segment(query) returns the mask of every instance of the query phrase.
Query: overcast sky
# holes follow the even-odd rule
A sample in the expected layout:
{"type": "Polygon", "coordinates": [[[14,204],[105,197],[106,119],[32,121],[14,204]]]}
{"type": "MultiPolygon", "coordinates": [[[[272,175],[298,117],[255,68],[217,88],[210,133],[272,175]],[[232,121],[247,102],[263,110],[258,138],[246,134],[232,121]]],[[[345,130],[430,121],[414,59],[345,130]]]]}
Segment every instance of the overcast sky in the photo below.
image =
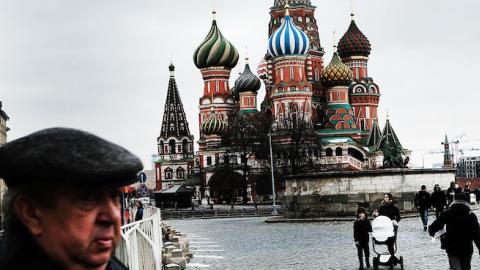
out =
{"type": "MultiPolygon", "coordinates": [[[[0,97],[4,109],[10,117],[8,139],[12,140],[42,128],[62,126],[84,129],[120,144],[141,157],[148,169],[151,165],[151,156],[156,150],[156,139],[159,134],[169,78],[168,67],[171,59],[176,66],[176,79],[192,133],[198,140],[198,101],[203,91],[203,82],[200,73],[193,64],[192,54],[211,28],[211,6],[215,5],[220,30],[239,50],[241,60],[232,73],[231,85],[244,64],[247,45],[252,67],[256,67],[267,48],[269,12],[274,0],[216,0],[214,5],[212,0],[0,0],[0,97]]],[[[424,151],[439,150],[446,132],[451,137],[466,134],[462,144],[469,147],[480,147],[479,102],[480,94],[477,79],[479,75],[480,0],[441,1],[435,0],[407,0],[397,1],[375,0],[355,0],[356,23],[373,45],[368,71],[379,86],[382,94],[379,112],[382,129],[388,111],[392,124],[404,147],[415,151],[414,162],[421,165],[424,151]]],[[[350,22],[350,0],[311,0],[317,7],[316,15],[322,45],[326,51],[325,62],[329,62],[332,55],[333,31],[337,31],[337,40],[346,30],[350,22]]],[[[441,156],[426,154],[426,163],[441,162],[441,156]]],[[[263,87],[258,96],[259,103],[263,100],[264,92],[263,87]]]]}

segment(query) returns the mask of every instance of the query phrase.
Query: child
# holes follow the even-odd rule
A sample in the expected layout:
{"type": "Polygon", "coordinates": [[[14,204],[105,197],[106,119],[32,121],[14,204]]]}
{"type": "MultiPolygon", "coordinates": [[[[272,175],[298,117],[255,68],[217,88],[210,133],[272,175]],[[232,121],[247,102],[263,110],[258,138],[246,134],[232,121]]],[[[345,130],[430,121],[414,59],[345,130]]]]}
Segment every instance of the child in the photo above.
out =
{"type": "Polygon", "coordinates": [[[366,268],[370,268],[369,257],[369,232],[372,232],[371,222],[366,218],[366,212],[364,208],[360,207],[357,211],[357,218],[354,224],[354,238],[355,244],[357,248],[358,253],[358,257],[360,265],[359,270],[364,270],[363,257],[363,252],[365,255],[366,268]]]}

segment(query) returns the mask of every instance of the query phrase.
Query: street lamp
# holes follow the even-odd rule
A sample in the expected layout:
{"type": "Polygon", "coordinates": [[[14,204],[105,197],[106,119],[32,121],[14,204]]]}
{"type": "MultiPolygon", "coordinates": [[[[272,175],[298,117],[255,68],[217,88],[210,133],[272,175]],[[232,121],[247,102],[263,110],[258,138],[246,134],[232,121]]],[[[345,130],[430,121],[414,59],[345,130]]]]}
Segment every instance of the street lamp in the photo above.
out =
{"type": "Polygon", "coordinates": [[[271,128],[268,135],[269,137],[270,154],[271,168],[271,176],[272,188],[273,206],[272,215],[278,215],[278,213],[276,207],[276,194],[275,190],[274,173],[272,147],[272,136],[271,134],[272,130],[271,128]]]}

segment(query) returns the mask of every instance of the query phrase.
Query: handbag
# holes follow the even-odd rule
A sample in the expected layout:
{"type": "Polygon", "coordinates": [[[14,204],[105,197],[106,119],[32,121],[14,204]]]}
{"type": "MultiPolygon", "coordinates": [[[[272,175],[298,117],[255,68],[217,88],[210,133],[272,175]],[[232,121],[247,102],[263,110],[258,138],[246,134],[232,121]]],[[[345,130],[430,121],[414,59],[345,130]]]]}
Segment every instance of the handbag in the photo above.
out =
{"type": "Polygon", "coordinates": [[[440,244],[441,244],[440,248],[446,250],[447,244],[447,236],[446,231],[444,234],[443,232],[440,236],[440,244]]]}

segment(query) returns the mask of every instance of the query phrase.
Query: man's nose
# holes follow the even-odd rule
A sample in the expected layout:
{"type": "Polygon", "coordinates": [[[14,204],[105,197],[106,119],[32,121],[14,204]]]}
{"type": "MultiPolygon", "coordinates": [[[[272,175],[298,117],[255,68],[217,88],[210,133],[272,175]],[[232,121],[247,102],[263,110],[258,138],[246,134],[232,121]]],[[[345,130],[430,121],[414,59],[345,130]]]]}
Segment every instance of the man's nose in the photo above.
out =
{"type": "Polygon", "coordinates": [[[120,205],[118,201],[110,197],[107,197],[102,200],[101,204],[98,218],[98,222],[108,225],[116,223],[119,223],[121,219],[121,212],[120,205]]]}

